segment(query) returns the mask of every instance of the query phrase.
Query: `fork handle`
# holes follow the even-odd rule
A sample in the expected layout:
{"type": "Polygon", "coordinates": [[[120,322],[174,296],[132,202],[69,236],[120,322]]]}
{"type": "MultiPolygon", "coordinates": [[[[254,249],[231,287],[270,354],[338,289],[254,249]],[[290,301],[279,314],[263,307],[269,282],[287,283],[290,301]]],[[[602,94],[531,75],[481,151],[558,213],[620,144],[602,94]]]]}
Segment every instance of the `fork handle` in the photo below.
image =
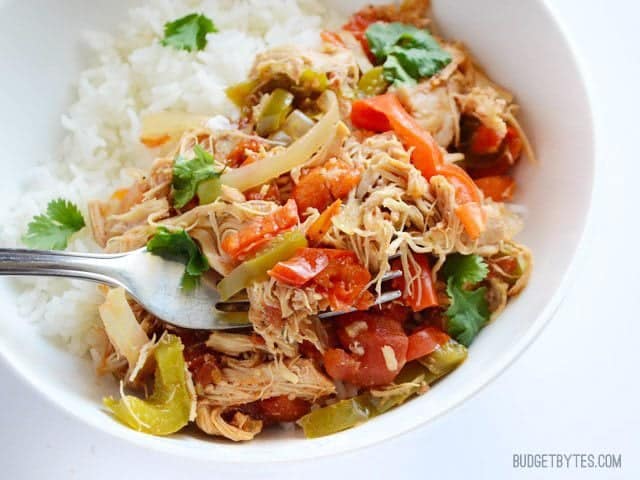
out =
{"type": "Polygon", "coordinates": [[[113,264],[113,259],[122,256],[122,254],[101,254],[48,251],[24,249],[14,249],[0,248],[0,275],[43,276],[65,277],[89,280],[113,286],[123,286],[113,264]]]}

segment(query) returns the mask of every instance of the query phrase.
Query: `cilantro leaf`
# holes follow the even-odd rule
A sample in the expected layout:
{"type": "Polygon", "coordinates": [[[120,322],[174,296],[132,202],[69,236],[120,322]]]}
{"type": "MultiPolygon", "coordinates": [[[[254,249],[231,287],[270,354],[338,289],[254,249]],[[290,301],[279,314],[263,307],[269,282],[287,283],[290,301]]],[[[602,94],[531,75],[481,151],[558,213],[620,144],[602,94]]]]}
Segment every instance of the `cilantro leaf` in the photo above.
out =
{"type": "Polygon", "coordinates": [[[182,280],[182,288],[186,290],[191,290],[197,285],[200,276],[209,269],[209,262],[193,239],[183,230],[172,232],[165,227],[159,227],[154,236],[147,242],[147,250],[153,254],[184,263],[186,264],[184,274],[182,280]]]}
{"type": "Polygon", "coordinates": [[[378,62],[383,64],[383,72],[386,80],[397,86],[413,85],[420,79],[432,76],[450,63],[451,57],[426,30],[398,22],[388,23],[377,22],[370,25],[365,33],[370,49],[378,62]]]}
{"type": "Polygon", "coordinates": [[[447,284],[447,292],[451,299],[451,304],[445,313],[448,317],[447,328],[447,333],[460,343],[468,347],[480,330],[487,322],[490,314],[486,297],[486,287],[482,287],[472,291],[468,291],[455,284],[453,277],[450,277],[447,284]]]}
{"type": "Polygon", "coordinates": [[[180,208],[187,204],[196,194],[198,186],[203,182],[207,180],[220,177],[221,172],[216,171],[213,165],[213,156],[198,145],[194,147],[195,158],[188,160],[181,156],[177,156],[173,166],[173,178],[172,182],[173,192],[173,203],[176,208],[180,208]]]}
{"type": "Polygon", "coordinates": [[[446,279],[453,279],[455,285],[461,286],[468,283],[475,284],[485,279],[489,271],[487,264],[481,256],[477,255],[472,255],[452,254],[447,256],[446,261],[443,267],[443,273],[446,279]]]}
{"type": "Polygon", "coordinates": [[[170,46],[179,50],[195,51],[204,49],[207,44],[206,34],[218,31],[211,19],[202,14],[193,13],[180,18],[172,22],[167,22],[164,26],[164,37],[160,43],[164,46],[170,46]]]}
{"type": "Polygon", "coordinates": [[[85,221],[78,207],[71,202],[60,198],[52,201],[48,203],[46,214],[36,215],[28,225],[27,232],[22,236],[22,240],[29,248],[48,250],[63,250],[68,246],[68,241],[72,234],[82,229],[85,225],[85,221]]]}
{"type": "Polygon", "coordinates": [[[481,328],[488,320],[490,315],[486,295],[487,288],[481,287],[471,291],[467,287],[478,283],[485,279],[488,274],[488,267],[482,256],[476,255],[450,254],[447,258],[442,270],[444,276],[447,280],[447,293],[450,298],[451,304],[445,313],[448,317],[447,328],[447,333],[465,346],[469,346],[481,328]]]}

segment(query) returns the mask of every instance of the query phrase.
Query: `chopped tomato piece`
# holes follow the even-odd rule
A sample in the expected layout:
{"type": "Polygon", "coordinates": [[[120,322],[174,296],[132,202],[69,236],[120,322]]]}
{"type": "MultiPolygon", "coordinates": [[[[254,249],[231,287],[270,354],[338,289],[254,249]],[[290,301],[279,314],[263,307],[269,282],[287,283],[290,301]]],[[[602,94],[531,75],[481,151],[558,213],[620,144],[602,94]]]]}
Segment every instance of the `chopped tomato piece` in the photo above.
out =
{"type": "Polygon", "coordinates": [[[342,203],[340,199],[338,199],[325,209],[315,222],[309,227],[306,233],[307,239],[313,244],[319,244],[331,227],[332,223],[332,218],[339,213],[342,203]]]}
{"type": "Polygon", "coordinates": [[[322,249],[308,248],[303,248],[296,253],[293,257],[288,260],[279,262],[267,273],[273,278],[283,283],[299,287],[303,285],[315,277],[329,265],[329,257],[322,249]]]}
{"type": "Polygon", "coordinates": [[[507,201],[512,198],[515,188],[515,181],[511,176],[502,175],[498,176],[483,177],[475,180],[476,185],[481,189],[485,196],[497,201],[507,201]]]}
{"type": "Polygon", "coordinates": [[[436,328],[432,327],[423,327],[408,336],[408,345],[406,358],[407,362],[420,358],[431,353],[444,344],[448,342],[450,338],[447,334],[436,328]]]}
{"type": "Polygon", "coordinates": [[[262,187],[256,187],[245,192],[245,195],[248,200],[261,200],[279,202],[280,200],[280,193],[278,187],[276,183],[271,183],[265,193],[262,193],[262,187]]]}
{"type": "Polygon", "coordinates": [[[295,226],[299,221],[296,204],[291,198],[285,205],[277,209],[269,215],[260,218],[248,224],[238,231],[232,231],[226,234],[222,240],[221,247],[227,254],[236,259],[242,259],[255,252],[272,238],[278,234],[295,226]]]}
{"type": "Polygon", "coordinates": [[[469,148],[469,153],[476,155],[484,155],[496,153],[500,147],[503,139],[494,129],[488,127],[483,124],[480,124],[473,133],[469,148]]]}
{"type": "Polygon", "coordinates": [[[430,133],[420,126],[417,122],[404,108],[396,96],[392,93],[355,101],[352,106],[351,121],[356,127],[363,128],[380,132],[393,130],[404,145],[413,148],[411,159],[413,163],[427,179],[436,174],[438,168],[443,162],[442,151],[430,133]]]}
{"type": "Polygon", "coordinates": [[[510,125],[507,128],[507,133],[505,139],[508,148],[514,163],[518,160],[522,152],[523,146],[522,140],[519,135],[516,129],[510,125]]]}
{"type": "Polygon", "coordinates": [[[268,422],[291,422],[295,421],[309,412],[311,404],[306,400],[299,398],[290,398],[286,395],[282,395],[261,400],[260,405],[261,412],[264,420],[268,422]]]}
{"type": "Polygon", "coordinates": [[[334,348],[325,352],[324,361],[326,372],[334,379],[346,381],[355,385],[367,387],[387,384],[393,381],[406,362],[408,339],[403,329],[401,322],[386,315],[382,312],[357,312],[345,315],[337,320],[337,334],[344,349],[334,348]]]}
{"type": "MultiPolygon", "coordinates": [[[[417,270],[411,262],[409,264],[409,274],[413,279],[411,283],[411,295],[409,295],[409,289],[406,285],[404,276],[394,279],[392,283],[393,288],[403,291],[403,302],[415,312],[438,305],[437,295],[433,284],[431,268],[428,259],[426,255],[414,255],[415,260],[418,265],[417,270]]],[[[392,268],[395,270],[402,270],[402,265],[400,259],[392,261],[392,268]]]]}
{"type": "Polygon", "coordinates": [[[346,197],[351,190],[357,185],[360,179],[360,172],[352,168],[345,162],[335,159],[331,159],[325,165],[313,168],[303,176],[293,190],[293,196],[300,211],[304,213],[309,207],[313,207],[320,211],[324,210],[333,202],[337,199],[346,197]]]}
{"type": "Polygon", "coordinates": [[[253,139],[249,139],[241,142],[230,152],[227,158],[227,163],[230,167],[235,168],[243,164],[247,161],[247,151],[251,151],[256,152],[260,150],[260,144],[257,140],[253,139]]]}
{"type": "Polygon", "coordinates": [[[371,275],[368,269],[361,265],[355,254],[351,251],[332,249],[321,249],[329,256],[329,265],[316,276],[313,280],[316,290],[327,297],[332,310],[341,311],[353,308],[364,310],[370,307],[374,300],[373,295],[365,289],[371,279],[371,275]]]}

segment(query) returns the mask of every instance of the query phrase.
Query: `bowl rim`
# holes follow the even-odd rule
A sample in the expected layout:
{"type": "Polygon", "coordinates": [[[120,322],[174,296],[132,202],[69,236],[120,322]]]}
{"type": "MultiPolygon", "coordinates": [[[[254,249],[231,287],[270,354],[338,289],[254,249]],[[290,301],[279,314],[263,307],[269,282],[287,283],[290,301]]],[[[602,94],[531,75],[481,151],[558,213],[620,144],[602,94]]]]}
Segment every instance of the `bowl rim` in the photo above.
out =
{"type": "MultiPolygon", "coordinates": [[[[588,128],[590,164],[587,203],[582,226],[577,236],[576,247],[567,267],[562,275],[556,292],[537,316],[523,337],[495,359],[485,373],[452,395],[451,401],[437,413],[426,419],[418,419],[410,426],[405,426],[373,435],[353,439],[346,445],[341,442],[333,442],[334,446],[320,448],[290,449],[283,458],[260,458],[256,456],[243,457],[236,455],[224,459],[224,451],[237,450],[240,445],[211,442],[211,448],[223,452],[209,456],[202,455],[202,449],[164,437],[152,436],[124,427],[116,421],[106,425],[99,421],[100,415],[87,416],[73,409],[65,399],[72,399],[72,395],[52,385],[37,383],[17,357],[0,347],[0,363],[8,369],[14,371],[19,379],[60,411],[102,432],[140,447],[181,457],[226,464],[274,464],[324,458],[336,455],[343,455],[393,439],[422,427],[450,412],[481,391],[513,364],[529,347],[547,325],[559,308],[574,280],[576,272],[585,256],[587,233],[593,220],[594,187],[598,161],[597,149],[598,133],[595,127],[592,102],[593,91],[581,56],[566,28],[550,0],[538,1],[564,42],[577,76],[587,115],[584,120],[588,128]]],[[[315,440],[304,440],[312,448],[315,440]]],[[[332,438],[344,435],[347,431],[334,434],[332,438]]]]}

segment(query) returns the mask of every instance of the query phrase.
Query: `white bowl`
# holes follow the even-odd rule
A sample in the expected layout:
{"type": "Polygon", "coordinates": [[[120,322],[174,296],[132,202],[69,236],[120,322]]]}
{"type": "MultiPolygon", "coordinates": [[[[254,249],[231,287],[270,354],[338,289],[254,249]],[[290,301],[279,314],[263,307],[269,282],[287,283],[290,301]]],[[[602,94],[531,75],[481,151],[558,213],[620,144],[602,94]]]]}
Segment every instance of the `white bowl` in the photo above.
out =
{"type": "MultiPolygon", "coordinates": [[[[594,165],[593,128],[588,98],[576,58],[552,11],[540,0],[513,2],[494,0],[435,0],[434,13],[445,35],[465,42],[494,79],[516,93],[522,108],[521,117],[541,162],[538,166],[523,164],[518,172],[520,188],[516,200],[527,207],[526,229],[518,238],[532,249],[537,263],[528,289],[512,302],[497,321],[485,328],[471,347],[468,361],[425,395],[355,429],[316,440],[305,440],[297,433],[273,432],[245,444],[206,440],[186,434],[163,438],[138,433],[119,424],[101,409],[101,398],[106,392],[113,393],[113,381],[96,379],[90,365],[50,344],[16,313],[12,291],[4,280],[0,285],[0,351],[5,360],[39,391],[56,404],[95,427],[126,440],[168,453],[229,462],[287,461],[329,455],[370,445],[417,427],[446,412],[479,390],[513,361],[538,334],[554,312],[564,292],[589,211],[594,165]]],[[[14,199],[19,178],[40,156],[54,149],[62,137],[59,117],[71,100],[70,84],[82,66],[79,45],[80,31],[89,28],[111,29],[125,14],[126,0],[35,2],[0,2],[0,58],[4,59],[0,82],[0,144],[4,145],[0,163],[3,176],[0,199],[14,199]]],[[[330,1],[334,7],[348,14],[364,2],[342,2],[330,1]]]]}

